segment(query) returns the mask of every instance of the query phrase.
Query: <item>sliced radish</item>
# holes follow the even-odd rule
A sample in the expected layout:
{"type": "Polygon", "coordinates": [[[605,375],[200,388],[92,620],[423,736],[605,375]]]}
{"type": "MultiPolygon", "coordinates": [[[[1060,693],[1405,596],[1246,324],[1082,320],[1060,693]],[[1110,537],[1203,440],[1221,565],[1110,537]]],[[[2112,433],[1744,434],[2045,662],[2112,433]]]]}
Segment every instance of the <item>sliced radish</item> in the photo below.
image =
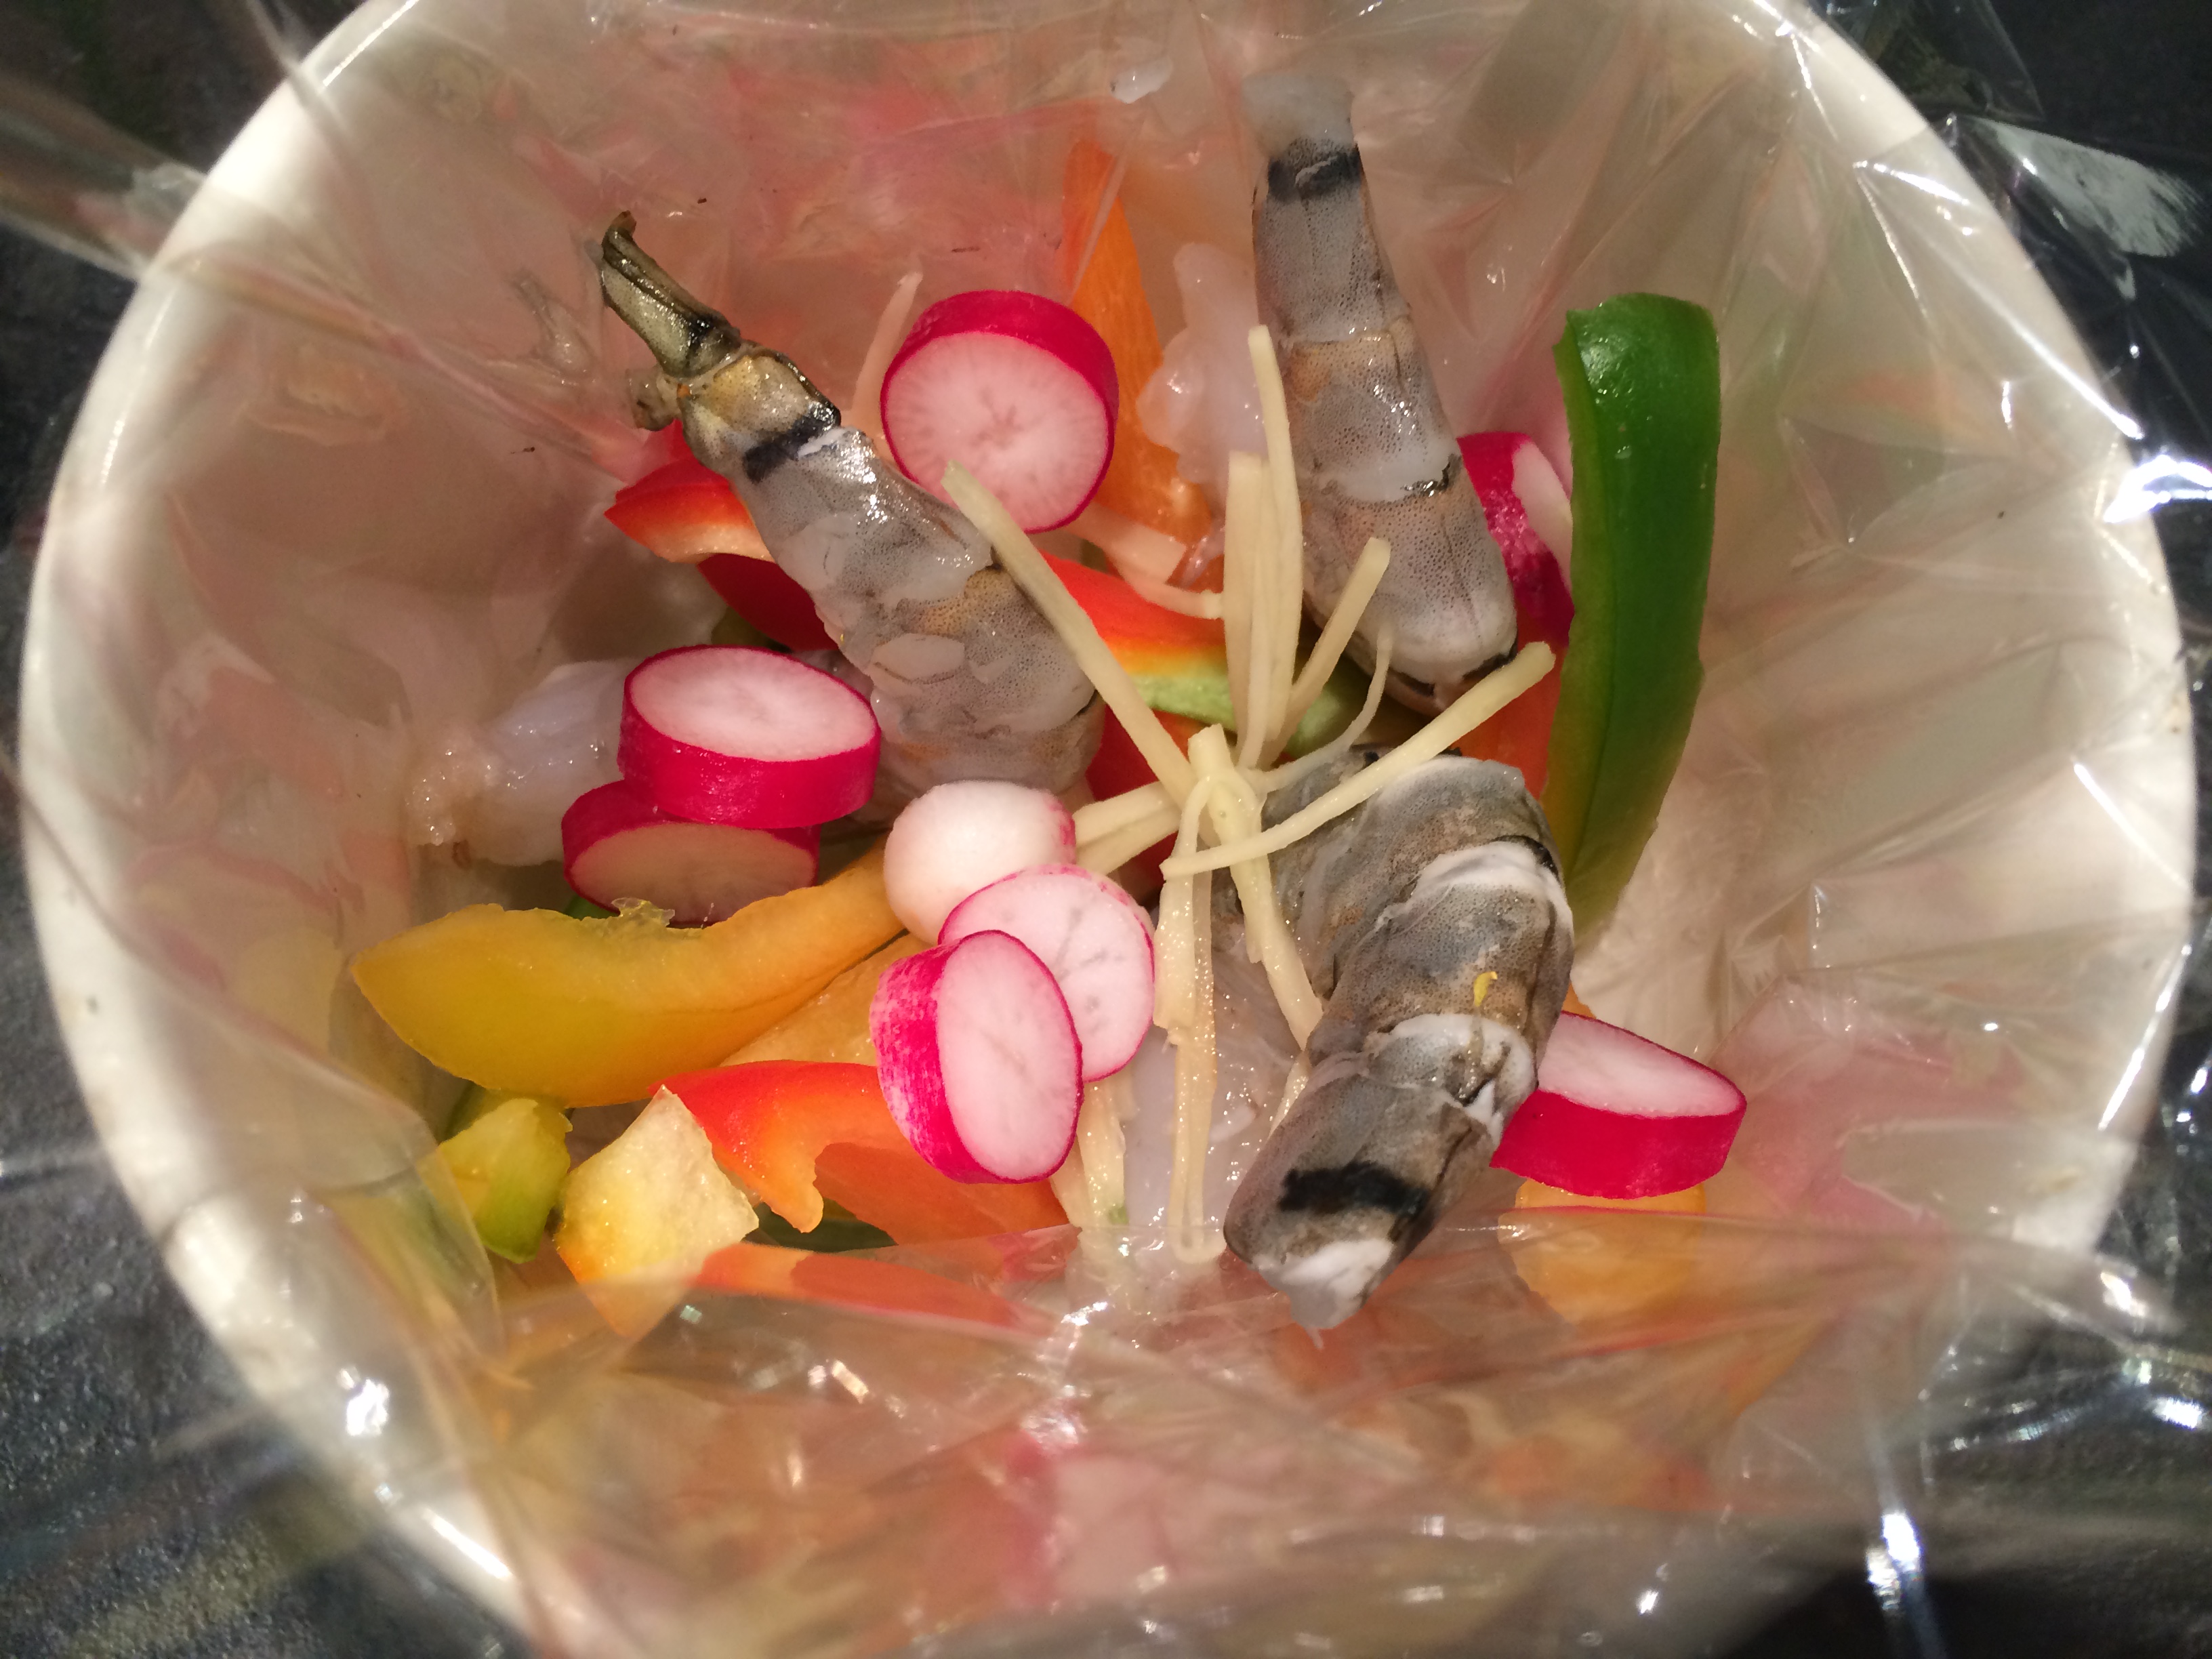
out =
{"type": "Polygon", "coordinates": [[[793,651],[830,650],[836,644],[822,624],[807,590],[769,559],[719,553],[702,560],[698,569],[720,598],[744,619],[775,641],[793,651]]]}
{"type": "Polygon", "coordinates": [[[1047,965],[1019,941],[1003,933],[984,931],[901,960],[884,972],[871,1007],[870,1022],[884,1097],[902,1130],[922,1158],[950,1178],[963,1182],[1022,1182],[1043,1178],[1063,1164],[1072,1146],[1081,1095],[1081,1048],[1066,1002],[1047,965]]]}
{"type": "Polygon", "coordinates": [[[958,460],[995,495],[1026,530],[1053,529],[1073,519],[1097,491],[1111,457],[1119,385],[1110,351],[1095,329],[1069,307],[1038,295],[1013,290],[979,290],[956,295],[929,308],[909,333],[887,371],[883,394],[884,434],[900,467],[926,488],[938,493],[947,462],[958,460]]]}
{"type": "Polygon", "coordinates": [[[1747,1108],[1744,1096],[1721,1074],[1672,1051],[1596,1019],[1562,1013],[1539,1067],[1538,1087],[1511,1116],[1492,1160],[1493,1165],[1571,1193],[1608,1199],[1641,1198],[1690,1188],[1717,1174],[1726,1159],[1747,1108]]]}
{"type": "Polygon", "coordinates": [[[1111,1075],[1130,1061],[1152,1025],[1154,1009],[1154,961],[1150,928],[1146,915],[1124,890],[1106,877],[1070,864],[1025,870],[994,882],[962,901],[945,919],[939,937],[946,945],[988,930],[1004,933],[1029,948],[1050,970],[1067,1005],[1080,1045],[1084,1082],[1111,1075]]]}
{"type": "Polygon", "coordinates": [[[934,945],[948,915],[959,902],[997,880],[1027,868],[1073,862],[1076,844],[1073,817],[1056,798],[1042,791],[1000,781],[972,780],[938,785],[907,805],[891,828],[885,848],[884,877],[889,901],[896,917],[915,935],[934,945]]]}
{"type": "Polygon", "coordinates": [[[1524,634],[1557,643],[1566,641],[1573,609],[1565,575],[1571,552],[1572,522],[1569,498],[1551,464],[1534,439],[1517,433],[1486,432],[1461,437],[1458,441],[1470,480],[1477,493],[1491,531],[1500,547],[1522,620],[1524,634]]]}
{"type": "Polygon", "coordinates": [[[769,829],[815,826],[853,811],[872,795],[881,736],[866,700],[832,675],[770,651],[712,645],[669,650],[645,661],[627,678],[617,759],[622,771],[666,815],[696,822],[769,829]]]}
{"type": "Polygon", "coordinates": [[[676,819],[659,811],[639,787],[624,779],[588,792],[572,804],[561,822],[567,880],[577,894],[610,908],[623,899],[642,899],[672,912],[678,926],[696,926],[717,921],[757,900],[811,884],[818,868],[818,828],[763,830],[676,819]]]}

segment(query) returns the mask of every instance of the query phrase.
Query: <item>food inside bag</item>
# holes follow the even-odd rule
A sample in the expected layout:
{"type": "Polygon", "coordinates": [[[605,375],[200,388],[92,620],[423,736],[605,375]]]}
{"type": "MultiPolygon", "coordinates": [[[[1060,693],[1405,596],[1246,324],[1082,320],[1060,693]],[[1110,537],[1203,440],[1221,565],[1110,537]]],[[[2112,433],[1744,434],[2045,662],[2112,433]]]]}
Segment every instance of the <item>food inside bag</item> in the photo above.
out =
{"type": "MultiPolygon", "coordinates": [[[[897,332],[921,283],[902,282],[873,330],[854,404],[880,410],[880,432],[853,424],[774,343],[753,341],[652,259],[623,213],[599,251],[605,303],[646,343],[686,452],[622,492],[609,516],[667,558],[764,560],[797,587],[835,652],[678,645],[626,677],[615,782],[579,796],[562,825],[569,882],[614,919],[541,918],[534,950],[497,914],[429,923],[363,956],[355,979],[405,1041],[472,1082],[598,1106],[654,1077],[653,1104],[574,1177],[598,1220],[562,1220],[562,1259],[586,1280],[660,1264],[694,1273],[731,1237],[721,1207],[690,1230],[605,1190],[691,1192],[706,1146],[803,1240],[825,1213],[811,1187],[769,1194],[733,1122],[777,1120],[823,1152],[874,1147],[878,1173],[842,1197],[851,1215],[886,1226],[911,1181],[873,1108],[806,1071],[744,1069],[754,1103],[679,1155],[667,1114],[724,1097],[699,1061],[776,1037],[761,1021],[884,944],[880,921],[823,960],[780,951],[764,926],[776,890],[805,887],[822,835],[885,826],[882,892],[919,947],[880,968],[866,1006],[870,1090],[920,1162],[954,1183],[1045,1183],[1085,1225],[1127,1225],[1126,1118],[1172,1119],[1166,1226],[1185,1259],[1227,1248],[1258,1270],[1314,1331],[1343,1323],[1514,1139],[1518,1169],[1595,1199],[1690,1190],[1719,1170],[1741,1114],[1690,1104],[1636,1038],[1579,1039],[1560,1081],[1542,1074],[1582,930],[1601,923],[1650,833],[1694,708],[1719,434],[1719,370],[1711,317],[1691,303],[1631,294],[1571,313],[1557,353],[1574,490],[1525,436],[1453,434],[1377,228],[1342,81],[1273,74],[1244,82],[1238,109],[1261,165],[1250,230],[1255,319],[1236,340],[1191,343],[1251,390],[1217,431],[1153,331],[1133,221],[1095,143],[1070,152],[1064,211],[1071,305],[1015,289],[949,295],[897,332]],[[1207,1208],[1207,1134],[1235,1032],[1280,1028],[1220,1214],[1207,1208]],[[700,986],[682,1036],[628,963],[662,958],[684,981],[724,960],[760,981],[700,986]],[[1143,767],[1133,786],[1079,805],[1108,712],[1143,767]],[[636,1006],[567,1081],[583,996],[636,1006]],[[1295,741],[1345,668],[1364,676],[1357,713],[1295,741]],[[1165,841],[1149,911],[1119,886],[1165,841]],[[1190,718],[1209,678],[1221,718],[1172,733],[1154,704],[1190,718]],[[1030,538],[1067,525],[1084,559],[1054,563],[1030,538]],[[1143,429],[1146,401],[1195,459],[1143,429]],[[1141,398],[1121,395],[1122,366],[1152,372],[1141,398]],[[1376,729],[1385,698],[1404,711],[1395,742],[1376,729]],[[1217,957],[1242,952],[1260,975],[1217,975],[1217,957]],[[542,994],[555,959],[577,988],[542,994]]],[[[804,635],[763,594],[720,580],[769,642],[804,635]]],[[[803,891],[780,902],[812,945],[825,919],[803,891]]],[[[486,1240],[517,1255],[507,1208],[486,1240]]]]}
{"type": "Polygon", "coordinates": [[[1282,1649],[1509,1652],[1603,1638],[1695,1652],[1784,1541],[1849,1538],[1887,1504],[1867,1451],[1936,1364],[1983,1364],[1954,1309],[2101,1306],[2077,1265],[2125,1157],[2186,899],[2170,605],[2132,526],[2101,519],[2121,453],[2055,317],[1955,168],[1812,33],[1717,0],[1401,9],[835,12],[419,3],[333,46],[331,118],[378,164],[351,182],[258,174],[255,222],[186,240],[113,454],[64,480],[42,663],[75,678],[27,691],[25,773],[98,902],[46,904],[88,1054],[137,1056],[84,931],[112,915],[185,1010],[162,1028],[190,1064],[99,1088],[115,1120],[221,1125],[205,1157],[135,1133],[131,1177],[263,1386],[461,1568],[484,1557],[550,1650],[647,1652],[1282,1649]],[[388,1390],[381,1433],[339,1437],[337,1375],[388,1390]]]}

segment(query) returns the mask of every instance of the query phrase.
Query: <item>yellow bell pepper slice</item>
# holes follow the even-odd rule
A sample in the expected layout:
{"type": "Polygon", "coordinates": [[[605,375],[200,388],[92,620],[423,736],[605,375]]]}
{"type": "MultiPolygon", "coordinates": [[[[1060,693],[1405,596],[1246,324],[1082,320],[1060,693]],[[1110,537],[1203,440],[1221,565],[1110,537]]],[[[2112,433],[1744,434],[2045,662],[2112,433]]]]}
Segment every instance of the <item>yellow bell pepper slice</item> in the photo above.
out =
{"type": "Polygon", "coordinates": [[[352,970],[362,992],[404,1041],[446,1071],[485,1086],[585,1107],[642,1098],[665,1076],[712,1066],[761,1035],[902,931],[885,897],[879,849],[823,884],[759,901],[710,927],[676,928],[647,913],[587,920],[550,911],[472,906],[405,932],[360,954],[352,970]]]}

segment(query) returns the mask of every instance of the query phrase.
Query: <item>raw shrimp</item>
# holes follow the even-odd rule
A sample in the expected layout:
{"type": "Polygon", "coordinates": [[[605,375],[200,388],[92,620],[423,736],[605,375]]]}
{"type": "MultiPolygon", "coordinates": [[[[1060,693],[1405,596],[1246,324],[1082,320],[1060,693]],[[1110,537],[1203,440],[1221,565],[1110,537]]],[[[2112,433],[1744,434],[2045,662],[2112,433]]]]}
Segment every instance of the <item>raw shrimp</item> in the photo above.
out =
{"type": "Polygon", "coordinates": [[[940,781],[1000,778],[1059,793],[1079,780],[1098,745],[1103,708],[1063,643],[994,558],[989,543],[962,514],[909,481],[781,354],[744,339],[736,326],[690,296],[635,246],[630,216],[622,215],[604,236],[600,281],[609,305],[644,339],[677,392],[677,404],[692,453],[732,483],[777,563],[806,589],[843,655],[863,676],[884,738],[878,807],[894,807],[940,781]]]}
{"type": "Polygon", "coordinates": [[[578,796],[619,777],[617,758],[624,677],[636,664],[626,660],[571,663],[556,667],[503,713],[477,726],[451,726],[439,732],[408,798],[410,836],[419,845],[465,844],[472,858],[523,866],[560,859],[562,811],[578,796]]]}
{"type": "Polygon", "coordinates": [[[1353,564],[1371,535],[1388,540],[1392,559],[1356,636],[1367,656],[1384,628],[1392,631],[1395,686],[1408,701],[1435,708],[1515,647],[1516,618],[1509,577],[1442,408],[1425,356],[1376,234],[1344,84],[1325,77],[1279,75],[1251,77],[1243,88],[1245,116],[1267,161],[1266,181],[1255,198],[1255,248],[1260,314],[1273,331],[1285,382],[1291,436],[1305,511],[1304,584],[1310,610],[1326,617],[1344,590],[1353,564]]]}
{"type": "MultiPolygon", "coordinates": [[[[1224,1224],[1228,1246],[1289,1296],[1296,1318],[1312,1329],[1348,1318],[1395,1264],[1425,1237],[1494,1149],[1506,1120],[1534,1088],[1537,1063],[1559,1014],[1573,962],[1573,928],[1546,820],[1512,768],[1449,757],[1426,763],[1275,860],[1274,885],[1325,1012],[1308,1041],[1310,1080],[1238,1186],[1224,1224]]],[[[1278,823],[1380,756],[1372,749],[1346,757],[1286,789],[1268,804],[1267,822],[1278,823]]]]}

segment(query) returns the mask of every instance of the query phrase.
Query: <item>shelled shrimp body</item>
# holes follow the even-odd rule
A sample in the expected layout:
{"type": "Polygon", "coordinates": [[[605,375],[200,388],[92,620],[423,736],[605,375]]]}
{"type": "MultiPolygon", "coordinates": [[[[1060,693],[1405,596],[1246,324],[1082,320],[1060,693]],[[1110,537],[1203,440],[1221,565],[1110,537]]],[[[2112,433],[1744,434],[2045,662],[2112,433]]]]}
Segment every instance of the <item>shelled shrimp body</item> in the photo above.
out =
{"type": "Polygon", "coordinates": [[[1058,793],[1077,781],[1097,750],[1103,714],[1090,683],[1051,628],[993,558],[990,543],[962,514],[909,481],[781,354],[747,340],[722,316],[698,302],[638,248],[625,214],[604,235],[600,282],[609,305],[642,337],[672,383],[691,452],[732,483],[777,563],[805,587],[845,659],[864,677],[884,739],[879,799],[892,806],[942,781],[1000,778],[1058,793]]]}
{"type": "MultiPolygon", "coordinates": [[[[1516,771],[1495,763],[1444,757],[1420,766],[1275,860],[1274,886],[1325,1013],[1307,1043],[1311,1079],[1239,1185],[1224,1224],[1228,1246],[1290,1297],[1296,1318],[1312,1329],[1327,1328],[1351,1316],[1486,1164],[1508,1117],[1534,1088],[1537,1064],[1561,1009],[1573,963],[1573,930],[1547,824],[1516,771]]],[[[1267,818],[1278,823],[1376,757],[1368,750],[1304,779],[1271,802],[1267,818]]]]}
{"type": "Polygon", "coordinates": [[[1267,164],[1255,209],[1255,251],[1260,315],[1273,332],[1284,373],[1291,441],[1304,507],[1304,586],[1310,608],[1325,616],[1343,592],[1356,559],[1371,536],[1388,541],[1392,562],[1358,632],[1367,651],[1385,628],[1393,635],[1392,669],[1440,702],[1515,647],[1516,622],[1509,577],[1447,421],[1423,349],[1375,231],[1344,83],[1323,76],[1255,76],[1243,84],[1244,114],[1267,164]]]}

